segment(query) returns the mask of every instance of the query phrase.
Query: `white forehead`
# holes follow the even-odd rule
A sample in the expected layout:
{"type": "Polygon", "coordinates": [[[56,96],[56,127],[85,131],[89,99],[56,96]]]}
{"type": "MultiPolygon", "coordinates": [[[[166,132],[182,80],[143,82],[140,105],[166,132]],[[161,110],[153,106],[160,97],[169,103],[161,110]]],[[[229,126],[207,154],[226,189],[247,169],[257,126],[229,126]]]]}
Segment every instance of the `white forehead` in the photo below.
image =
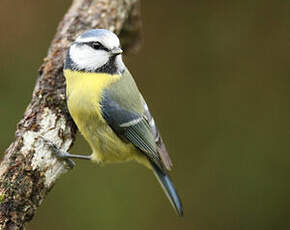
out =
{"type": "Polygon", "coordinates": [[[77,43],[94,42],[92,41],[99,42],[104,46],[107,48],[111,49],[115,47],[119,47],[120,46],[120,42],[117,36],[112,32],[108,30],[102,29],[94,29],[96,30],[91,30],[84,33],[77,38],[76,41],[77,43]]]}

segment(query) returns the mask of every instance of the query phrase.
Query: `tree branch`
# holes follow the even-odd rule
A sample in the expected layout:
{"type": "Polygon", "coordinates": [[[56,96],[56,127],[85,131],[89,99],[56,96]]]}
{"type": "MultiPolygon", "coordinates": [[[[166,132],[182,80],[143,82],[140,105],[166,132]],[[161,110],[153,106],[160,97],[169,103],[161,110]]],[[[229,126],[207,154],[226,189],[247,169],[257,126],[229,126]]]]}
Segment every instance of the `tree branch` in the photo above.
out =
{"type": "Polygon", "coordinates": [[[43,141],[42,137],[50,141],[62,150],[67,151],[73,143],[76,131],[76,127],[68,113],[65,100],[65,83],[62,71],[66,48],[78,35],[86,30],[93,28],[106,28],[120,34],[122,44],[125,49],[135,49],[140,40],[140,34],[141,28],[139,7],[136,0],[74,0],[71,7],[68,11],[58,27],[57,32],[50,46],[48,54],[40,68],[36,84],[31,101],[25,112],[23,119],[18,124],[15,140],[6,151],[4,158],[0,166],[0,229],[23,229],[26,222],[31,220],[35,212],[59,176],[67,171],[66,163],[57,159],[54,155],[52,149],[43,141]]]}

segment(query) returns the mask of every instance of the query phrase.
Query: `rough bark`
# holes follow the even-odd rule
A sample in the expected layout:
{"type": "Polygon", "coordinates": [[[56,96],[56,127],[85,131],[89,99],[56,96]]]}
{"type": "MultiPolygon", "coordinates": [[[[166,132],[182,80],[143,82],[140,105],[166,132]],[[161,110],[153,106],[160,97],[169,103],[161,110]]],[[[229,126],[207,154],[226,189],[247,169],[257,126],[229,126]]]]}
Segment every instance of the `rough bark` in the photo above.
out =
{"type": "Polygon", "coordinates": [[[24,229],[24,224],[32,219],[35,212],[55,183],[56,179],[67,170],[66,162],[57,159],[52,150],[43,139],[44,138],[50,141],[62,150],[67,151],[73,143],[76,131],[76,128],[68,113],[65,100],[65,83],[62,71],[65,54],[65,52],[70,43],[81,33],[86,30],[93,28],[106,28],[120,34],[121,40],[125,49],[134,48],[140,39],[140,30],[141,26],[140,22],[139,5],[138,0],[74,0],[71,7],[66,14],[64,18],[60,23],[55,36],[50,46],[48,54],[39,70],[38,76],[32,98],[31,102],[28,106],[22,119],[18,124],[15,139],[6,151],[4,158],[0,166],[0,229],[24,229]]]}

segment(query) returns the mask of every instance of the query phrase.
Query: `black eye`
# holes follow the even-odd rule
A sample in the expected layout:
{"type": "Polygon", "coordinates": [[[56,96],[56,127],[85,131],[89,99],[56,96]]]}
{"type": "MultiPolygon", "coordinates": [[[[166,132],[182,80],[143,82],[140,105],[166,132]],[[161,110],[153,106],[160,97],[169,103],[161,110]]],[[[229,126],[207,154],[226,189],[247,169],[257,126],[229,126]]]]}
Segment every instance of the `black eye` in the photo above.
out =
{"type": "Polygon", "coordinates": [[[90,44],[92,48],[97,50],[102,49],[103,49],[103,45],[99,42],[93,42],[90,44]]]}

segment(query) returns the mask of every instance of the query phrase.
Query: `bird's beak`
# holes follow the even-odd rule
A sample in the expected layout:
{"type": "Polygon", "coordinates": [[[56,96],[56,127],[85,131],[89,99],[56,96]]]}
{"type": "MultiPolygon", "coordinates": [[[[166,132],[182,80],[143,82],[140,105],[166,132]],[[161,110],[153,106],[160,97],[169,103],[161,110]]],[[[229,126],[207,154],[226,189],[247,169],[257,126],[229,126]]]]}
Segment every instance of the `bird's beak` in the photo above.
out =
{"type": "Polygon", "coordinates": [[[118,55],[124,52],[123,51],[121,48],[117,47],[114,48],[110,51],[112,55],[118,55]]]}

